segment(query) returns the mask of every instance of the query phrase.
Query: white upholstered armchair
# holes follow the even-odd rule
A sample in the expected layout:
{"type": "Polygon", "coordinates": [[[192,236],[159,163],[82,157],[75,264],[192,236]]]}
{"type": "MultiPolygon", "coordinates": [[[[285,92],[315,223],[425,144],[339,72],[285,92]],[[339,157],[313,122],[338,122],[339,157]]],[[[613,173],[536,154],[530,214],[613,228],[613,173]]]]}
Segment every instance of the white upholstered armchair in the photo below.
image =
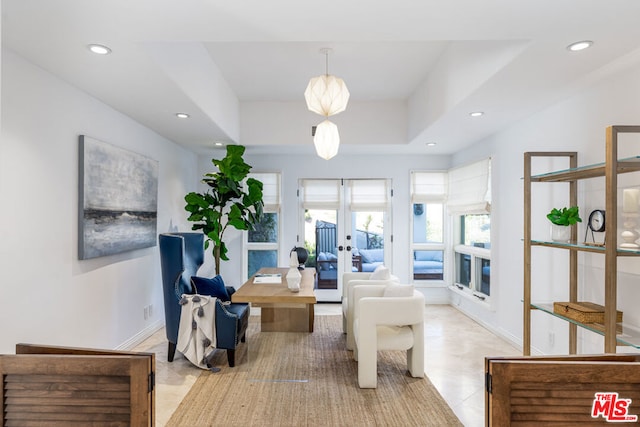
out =
{"type": "Polygon", "coordinates": [[[396,285],[382,286],[358,285],[353,288],[354,319],[353,329],[355,340],[354,358],[358,363],[358,383],[360,388],[377,388],[377,351],[382,350],[407,350],[407,366],[411,376],[419,378],[424,377],[424,314],[425,302],[422,294],[409,285],[396,285]]]}
{"type": "Polygon", "coordinates": [[[389,274],[382,275],[383,279],[371,279],[373,272],[349,272],[343,274],[343,290],[342,303],[343,325],[343,331],[346,335],[346,346],[348,350],[354,350],[355,342],[353,335],[353,305],[349,303],[353,296],[353,288],[357,285],[370,285],[385,286],[394,283],[399,283],[398,278],[387,272],[389,274]]]}

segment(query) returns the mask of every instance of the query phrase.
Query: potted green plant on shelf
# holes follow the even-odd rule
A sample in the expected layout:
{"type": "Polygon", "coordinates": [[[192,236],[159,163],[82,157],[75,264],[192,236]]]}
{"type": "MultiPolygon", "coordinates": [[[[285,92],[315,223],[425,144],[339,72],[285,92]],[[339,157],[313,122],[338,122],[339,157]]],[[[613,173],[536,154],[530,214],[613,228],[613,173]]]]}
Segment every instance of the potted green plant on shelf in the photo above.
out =
{"type": "Polygon", "coordinates": [[[220,274],[220,260],[229,260],[227,254],[228,250],[223,239],[224,233],[230,225],[239,230],[249,230],[261,221],[263,214],[263,184],[258,180],[247,177],[251,168],[243,159],[245,147],[238,145],[228,145],[226,149],[226,155],[222,160],[212,159],[212,163],[218,168],[218,172],[206,174],[202,181],[211,188],[202,193],[192,192],[184,196],[187,203],[185,210],[190,213],[188,221],[193,222],[192,230],[202,230],[206,237],[205,250],[213,243],[212,252],[214,258],[216,274],[220,274]]]}
{"type": "Polygon", "coordinates": [[[571,238],[571,227],[582,220],[579,215],[579,210],[578,206],[568,207],[570,208],[565,207],[561,209],[554,208],[547,214],[547,218],[551,221],[552,225],[551,230],[551,237],[553,241],[568,242],[571,238]]]}

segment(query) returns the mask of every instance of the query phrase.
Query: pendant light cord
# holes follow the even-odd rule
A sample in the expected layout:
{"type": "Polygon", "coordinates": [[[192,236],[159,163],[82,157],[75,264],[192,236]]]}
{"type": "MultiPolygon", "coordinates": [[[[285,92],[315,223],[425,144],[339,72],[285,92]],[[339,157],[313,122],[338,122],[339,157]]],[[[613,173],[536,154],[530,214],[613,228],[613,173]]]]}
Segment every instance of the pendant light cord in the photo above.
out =
{"type": "Polygon", "coordinates": [[[328,69],[328,62],[329,52],[327,51],[325,52],[326,62],[326,76],[329,76],[328,69]]]}

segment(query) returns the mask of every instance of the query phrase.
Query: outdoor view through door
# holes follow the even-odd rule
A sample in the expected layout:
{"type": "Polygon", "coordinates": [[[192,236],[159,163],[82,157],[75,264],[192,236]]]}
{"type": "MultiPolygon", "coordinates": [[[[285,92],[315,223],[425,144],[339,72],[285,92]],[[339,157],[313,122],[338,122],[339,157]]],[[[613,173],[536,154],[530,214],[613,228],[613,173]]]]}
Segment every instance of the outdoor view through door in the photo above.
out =
{"type": "Polygon", "coordinates": [[[316,294],[319,301],[340,301],[342,293],[342,273],[346,271],[372,272],[378,265],[388,264],[389,251],[385,249],[390,241],[389,211],[390,207],[390,184],[388,180],[366,180],[302,180],[301,185],[301,198],[304,215],[304,246],[309,251],[308,268],[316,268],[316,294]]]}

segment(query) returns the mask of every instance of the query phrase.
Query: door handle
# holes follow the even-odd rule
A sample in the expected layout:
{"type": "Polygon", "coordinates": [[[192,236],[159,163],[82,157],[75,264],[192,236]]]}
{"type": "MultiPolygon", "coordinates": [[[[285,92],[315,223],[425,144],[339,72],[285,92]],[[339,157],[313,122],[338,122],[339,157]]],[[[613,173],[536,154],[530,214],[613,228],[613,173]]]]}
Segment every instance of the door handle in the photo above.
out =
{"type": "Polygon", "coordinates": [[[338,247],[338,251],[343,251],[344,249],[345,248],[341,245],[339,246],[338,247]]]}
{"type": "Polygon", "coordinates": [[[352,249],[352,247],[350,246],[346,246],[346,250],[349,251],[353,250],[352,249]]]}

